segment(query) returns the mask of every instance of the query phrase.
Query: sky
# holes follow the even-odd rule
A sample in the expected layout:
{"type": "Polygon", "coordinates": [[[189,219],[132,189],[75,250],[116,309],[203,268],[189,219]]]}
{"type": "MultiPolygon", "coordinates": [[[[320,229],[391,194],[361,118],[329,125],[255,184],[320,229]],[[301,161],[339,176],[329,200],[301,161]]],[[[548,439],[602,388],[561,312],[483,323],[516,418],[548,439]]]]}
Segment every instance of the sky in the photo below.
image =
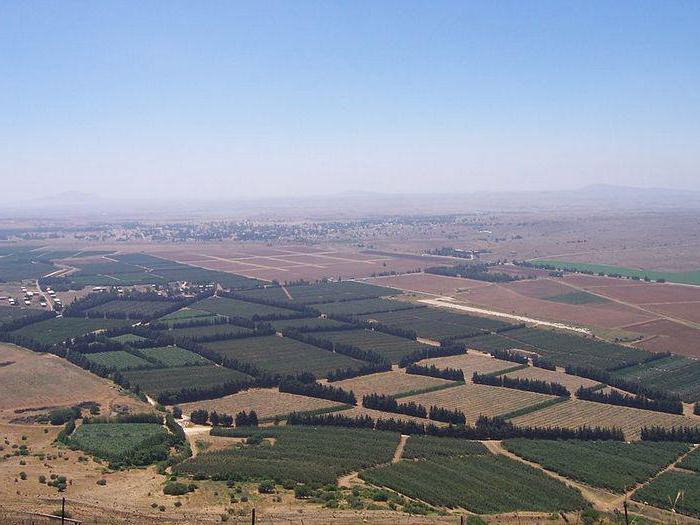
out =
{"type": "Polygon", "coordinates": [[[419,1],[393,1],[117,2],[4,0],[0,6],[0,177],[4,199],[24,199],[77,191],[109,197],[145,197],[155,199],[237,199],[303,196],[362,191],[388,193],[455,193],[481,191],[572,189],[596,183],[700,190],[700,3],[695,1],[419,1]]]}

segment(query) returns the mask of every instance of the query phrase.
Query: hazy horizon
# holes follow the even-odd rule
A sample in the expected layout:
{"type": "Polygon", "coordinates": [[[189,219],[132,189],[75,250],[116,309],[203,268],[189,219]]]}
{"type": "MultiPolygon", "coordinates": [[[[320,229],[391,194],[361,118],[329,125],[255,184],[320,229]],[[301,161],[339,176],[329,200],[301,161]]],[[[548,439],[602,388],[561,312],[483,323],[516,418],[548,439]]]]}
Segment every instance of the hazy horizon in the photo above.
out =
{"type": "Polygon", "coordinates": [[[112,198],[226,200],[318,196],[350,192],[389,194],[443,194],[535,190],[570,190],[601,183],[635,187],[700,190],[700,92],[700,5],[688,3],[623,2],[587,4],[559,2],[434,3],[402,2],[337,4],[316,2],[248,4],[209,3],[204,7],[178,2],[163,4],[6,2],[0,22],[0,169],[5,199],[27,200],[76,191],[112,198]]]}

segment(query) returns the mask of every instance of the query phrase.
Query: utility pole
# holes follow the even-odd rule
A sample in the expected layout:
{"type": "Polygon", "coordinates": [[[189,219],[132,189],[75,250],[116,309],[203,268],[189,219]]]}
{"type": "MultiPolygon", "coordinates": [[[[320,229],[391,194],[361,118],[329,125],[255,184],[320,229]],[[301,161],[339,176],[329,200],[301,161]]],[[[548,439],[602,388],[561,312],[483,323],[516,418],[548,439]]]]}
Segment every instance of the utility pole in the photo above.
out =
{"type": "Polygon", "coordinates": [[[254,508],[252,509],[251,524],[254,525],[256,524],[256,509],[254,508]]]}
{"type": "Polygon", "coordinates": [[[64,525],[65,523],[65,497],[62,497],[62,501],[61,520],[61,525],[64,525]]]}
{"type": "Polygon", "coordinates": [[[624,500],[623,505],[624,510],[625,520],[626,525],[629,525],[628,509],[628,505],[627,500],[624,500]]]}

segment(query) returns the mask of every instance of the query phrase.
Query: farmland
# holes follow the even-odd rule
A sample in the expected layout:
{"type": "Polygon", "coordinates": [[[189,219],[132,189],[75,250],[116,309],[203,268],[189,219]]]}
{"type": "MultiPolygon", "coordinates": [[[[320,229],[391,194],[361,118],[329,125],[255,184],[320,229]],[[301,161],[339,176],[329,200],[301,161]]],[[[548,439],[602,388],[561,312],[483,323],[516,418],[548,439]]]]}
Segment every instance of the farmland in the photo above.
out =
{"type": "Polygon", "coordinates": [[[230,324],[213,324],[215,325],[201,326],[195,326],[179,328],[175,328],[165,331],[166,334],[175,338],[196,338],[216,335],[221,334],[229,334],[237,336],[240,335],[253,333],[252,329],[230,324]]]}
{"type": "Polygon", "coordinates": [[[469,352],[464,354],[444,357],[432,358],[420,361],[419,364],[429,366],[433,365],[439,368],[457,368],[462,370],[466,379],[470,379],[475,371],[481,374],[489,374],[496,373],[514,368],[519,364],[494,358],[480,353],[473,352],[469,352]]]}
{"type": "Polygon", "coordinates": [[[429,407],[433,405],[454,410],[461,410],[465,415],[468,422],[474,422],[481,415],[492,416],[504,416],[513,412],[533,408],[539,405],[557,399],[548,395],[499,387],[468,383],[467,384],[446,389],[402,398],[402,402],[414,402],[429,407]]]}
{"type": "Polygon", "coordinates": [[[295,330],[306,331],[327,330],[335,328],[341,328],[347,326],[347,324],[342,322],[331,319],[318,317],[313,317],[309,318],[302,318],[282,320],[272,321],[270,323],[275,330],[283,332],[290,329],[295,330]]]}
{"type": "Polygon", "coordinates": [[[605,274],[610,275],[614,274],[630,278],[644,279],[646,277],[655,281],[660,279],[670,282],[685,284],[700,285],[700,271],[675,272],[637,269],[611,265],[561,261],[562,260],[543,259],[539,259],[531,262],[537,266],[550,266],[565,270],[572,270],[580,272],[592,272],[598,274],[605,274]]]}
{"type": "Polygon", "coordinates": [[[373,484],[390,488],[408,496],[417,498],[430,504],[452,508],[459,507],[481,514],[502,513],[516,510],[545,511],[576,510],[588,505],[576,490],[569,488],[534,468],[504,457],[487,454],[479,454],[462,457],[436,457],[430,460],[406,461],[361,472],[361,478],[373,484]]]}
{"type": "Polygon", "coordinates": [[[162,301],[121,300],[114,300],[95,307],[89,308],[86,312],[88,316],[93,317],[99,315],[110,317],[119,316],[124,316],[125,318],[138,320],[139,319],[156,317],[168,310],[172,308],[173,303],[162,301]]]}
{"type": "Polygon", "coordinates": [[[221,432],[234,436],[249,436],[258,433],[276,438],[274,446],[264,443],[260,445],[231,446],[219,451],[205,452],[175,467],[177,473],[201,473],[222,479],[247,480],[273,479],[279,481],[292,480],[313,485],[334,484],[341,474],[390,461],[399,442],[399,434],[361,429],[348,429],[328,427],[274,427],[262,429],[228,429],[221,432]]]}
{"type": "Polygon", "coordinates": [[[168,368],[184,366],[195,366],[211,364],[209,360],[188,350],[175,346],[169,346],[165,347],[152,347],[139,350],[145,357],[158,365],[168,368]]]}
{"type": "Polygon", "coordinates": [[[197,320],[216,317],[216,315],[208,311],[186,307],[173,312],[159,318],[158,322],[168,323],[169,324],[197,319],[197,320]]]}
{"type": "Polygon", "coordinates": [[[397,290],[353,281],[344,281],[336,283],[330,282],[307,285],[298,285],[285,287],[291,297],[291,301],[281,287],[271,287],[241,292],[242,296],[254,299],[263,299],[277,301],[288,301],[300,304],[311,304],[344,301],[394,295],[401,293],[397,290]]]}
{"type": "Polygon", "coordinates": [[[122,371],[134,369],[153,368],[154,364],[142,358],[124,351],[103,352],[86,354],[85,357],[92,363],[103,366],[111,370],[122,371]]]}
{"type": "Polygon", "coordinates": [[[125,334],[117,336],[110,338],[112,340],[123,344],[136,343],[146,341],[146,338],[134,334],[125,334]]]}
{"type": "Polygon", "coordinates": [[[188,366],[163,369],[156,369],[125,371],[122,375],[133,385],[137,385],[141,390],[154,397],[162,393],[177,391],[183,389],[204,389],[219,386],[229,382],[237,382],[251,380],[249,376],[240,372],[211,365],[213,366],[198,366],[194,367],[188,366]]]}
{"type": "Polygon", "coordinates": [[[180,405],[185,414],[189,414],[192,410],[201,409],[211,410],[231,414],[235,414],[243,410],[249,411],[254,410],[260,419],[268,419],[277,416],[285,416],[292,412],[300,412],[332,409],[345,406],[339,403],[322,399],[281,392],[277,388],[265,389],[254,388],[216,399],[187,403],[180,405]]]}
{"type": "Polygon", "coordinates": [[[193,308],[210,312],[216,314],[225,316],[261,319],[292,317],[297,317],[300,315],[296,311],[278,307],[258,304],[230,298],[214,296],[203,300],[193,305],[193,308]]]}
{"type": "Polygon", "coordinates": [[[357,317],[362,320],[394,326],[409,330],[414,330],[421,337],[436,340],[465,337],[486,330],[495,330],[509,325],[505,323],[485,318],[442,311],[431,308],[421,308],[417,309],[361,315],[357,317]]]}
{"type": "Polygon", "coordinates": [[[638,365],[615,370],[614,374],[620,376],[627,380],[637,381],[650,388],[665,390],[676,393],[688,402],[694,402],[700,400],[700,361],[680,356],[672,356],[638,365]],[[673,381],[669,381],[669,376],[673,376],[673,381]]]}
{"type": "Polygon", "coordinates": [[[567,477],[593,486],[600,487],[621,493],[650,478],[690,449],[687,444],[678,443],[634,442],[636,443],[583,441],[550,441],[515,439],[506,441],[504,445],[508,450],[530,461],[536,462],[545,468],[567,477]]]}
{"type": "Polygon", "coordinates": [[[320,377],[324,377],[328,372],[341,368],[357,368],[366,364],[341,354],[330,352],[314,346],[291,339],[272,335],[268,336],[220,341],[204,344],[205,347],[228,359],[234,359],[251,364],[260,369],[269,373],[285,375],[303,372],[310,372],[320,377]]]}
{"type": "Polygon", "coordinates": [[[322,313],[330,315],[343,315],[343,316],[395,311],[417,308],[418,306],[412,303],[386,299],[382,298],[373,298],[371,299],[363,299],[320,304],[314,305],[314,308],[322,313]]]}
{"type": "Polygon", "coordinates": [[[567,388],[570,392],[574,393],[579,387],[588,388],[595,387],[599,383],[593,380],[572,375],[559,371],[552,371],[531,366],[526,368],[507,373],[507,376],[524,379],[537,380],[558,383],[567,388]]]}
{"type": "Polygon", "coordinates": [[[360,400],[365,395],[375,393],[393,396],[411,392],[421,391],[429,389],[442,387],[453,384],[446,380],[432,377],[406,374],[403,370],[391,370],[393,371],[372,374],[343,380],[334,382],[332,385],[346,390],[352,390],[360,400]]]}
{"type": "Polygon", "coordinates": [[[615,426],[622,429],[627,440],[639,440],[641,428],[655,426],[700,426],[700,421],[682,416],[627,407],[611,405],[576,399],[572,399],[528,414],[513,418],[512,422],[518,425],[545,426],[559,426],[567,428],[576,428],[583,425],[611,427],[615,426]]]}
{"type": "Polygon", "coordinates": [[[440,457],[460,457],[476,455],[484,455],[488,453],[487,449],[481,442],[461,439],[429,436],[411,436],[407,441],[403,451],[402,458],[407,459],[434,459],[440,457]]]}
{"type": "Polygon", "coordinates": [[[686,472],[671,470],[660,475],[650,483],[634,493],[633,500],[646,503],[665,509],[672,509],[677,513],[700,517],[700,474],[696,472],[686,472]]]}
{"type": "Polygon", "coordinates": [[[376,352],[386,360],[393,363],[398,363],[402,357],[423,350],[428,351],[430,347],[426,345],[404,338],[376,331],[361,329],[357,330],[325,331],[317,335],[320,338],[338,344],[350,345],[365,350],[376,352]]]}
{"type": "Polygon", "coordinates": [[[25,326],[12,332],[15,335],[22,336],[37,342],[47,344],[54,344],[92,332],[100,330],[125,326],[130,324],[128,320],[106,319],[92,319],[82,318],[62,317],[60,318],[54,318],[25,326]]]}

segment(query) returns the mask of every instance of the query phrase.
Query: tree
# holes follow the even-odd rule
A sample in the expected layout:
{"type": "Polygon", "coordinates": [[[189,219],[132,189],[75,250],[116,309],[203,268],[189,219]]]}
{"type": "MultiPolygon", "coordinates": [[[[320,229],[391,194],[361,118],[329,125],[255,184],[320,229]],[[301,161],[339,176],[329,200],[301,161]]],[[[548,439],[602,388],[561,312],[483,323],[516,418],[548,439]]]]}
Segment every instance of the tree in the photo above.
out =
{"type": "Polygon", "coordinates": [[[209,417],[209,415],[207,411],[203,409],[198,409],[200,410],[195,410],[191,412],[190,418],[193,423],[198,424],[206,424],[209,417]]]}

